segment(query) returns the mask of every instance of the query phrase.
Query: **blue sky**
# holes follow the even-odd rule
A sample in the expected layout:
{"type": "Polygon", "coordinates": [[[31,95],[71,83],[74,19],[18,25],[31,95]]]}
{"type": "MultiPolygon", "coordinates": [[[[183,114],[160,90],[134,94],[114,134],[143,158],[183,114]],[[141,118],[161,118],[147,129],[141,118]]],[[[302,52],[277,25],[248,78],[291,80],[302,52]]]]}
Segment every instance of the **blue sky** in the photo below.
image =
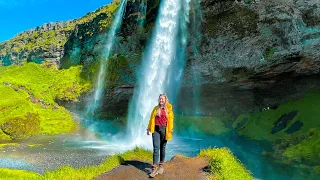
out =
{"type": "Polygon", "coordinates": [[[93,11],[102,6],[110,3],[112,0],[0,0],[0,42],[2,42],[10,39],[20,32],[36,27],[49,22],[63,21],[78,18],[84,15],[88,12],[93,11]]]}

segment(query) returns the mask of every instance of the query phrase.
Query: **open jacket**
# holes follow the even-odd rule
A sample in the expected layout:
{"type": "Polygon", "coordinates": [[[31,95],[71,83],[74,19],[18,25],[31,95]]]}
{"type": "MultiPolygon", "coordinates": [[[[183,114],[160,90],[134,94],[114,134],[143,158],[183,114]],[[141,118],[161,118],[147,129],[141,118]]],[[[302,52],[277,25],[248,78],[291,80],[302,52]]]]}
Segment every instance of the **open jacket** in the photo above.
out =
{"type": "MultiPolygon", "coordinates": [[[[174,114],[172,109],[172,105],[169,103],[167,103],[167,107],[168,113],[166,131],[166,140],[172,140],[172,135],[174,124],[174,114]]],[[[152,111],[148,126],[148,130],[152,133],[154,133],[155,129],[155,118],[157,114],[157,112],[158,106],[155,106],[152,111]]]]}

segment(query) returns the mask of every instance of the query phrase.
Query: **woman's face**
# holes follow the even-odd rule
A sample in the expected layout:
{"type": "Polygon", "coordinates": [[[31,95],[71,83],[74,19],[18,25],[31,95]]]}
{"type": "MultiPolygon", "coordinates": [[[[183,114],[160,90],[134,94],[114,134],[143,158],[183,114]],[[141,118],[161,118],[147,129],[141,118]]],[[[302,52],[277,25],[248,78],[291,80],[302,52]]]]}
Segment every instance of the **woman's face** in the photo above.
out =
{"type": "Polygon", "coordinates": [[[165,96],[160,96],[158,102],[159,100],[159,104],[162,106],[166,104],[165,103],[166,101],[165,96]]]}

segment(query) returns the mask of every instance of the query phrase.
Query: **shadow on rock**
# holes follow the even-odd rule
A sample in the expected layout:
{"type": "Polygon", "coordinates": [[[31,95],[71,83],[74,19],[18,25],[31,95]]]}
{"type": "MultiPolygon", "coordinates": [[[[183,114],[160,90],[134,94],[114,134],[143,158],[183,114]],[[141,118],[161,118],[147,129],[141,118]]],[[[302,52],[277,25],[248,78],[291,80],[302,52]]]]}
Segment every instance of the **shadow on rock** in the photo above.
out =
{"type": "Polygon", "coordinates": [[[148,163],[135,160],[132,160],[128,161],[121,161],[121,164],[125,166],[133,166],[138,169],[148,174],[149,173],[151,172],[151,168],[152,168],[151,164],[148,163]]]}

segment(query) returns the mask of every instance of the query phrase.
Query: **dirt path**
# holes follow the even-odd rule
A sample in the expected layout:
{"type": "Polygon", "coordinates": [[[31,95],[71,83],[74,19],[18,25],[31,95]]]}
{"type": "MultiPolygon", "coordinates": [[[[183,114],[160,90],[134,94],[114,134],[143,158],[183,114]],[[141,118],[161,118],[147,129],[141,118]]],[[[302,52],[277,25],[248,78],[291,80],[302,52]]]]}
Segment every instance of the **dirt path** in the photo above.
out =
{"type": "MultiPolygon", "coordinates": [[[[161,175],[159,174],[153,179],[158,180],[206,180],[206,174],[205,170],[209,162],[204,158],[188,158],[180,156],[175,156],[169,161],[164,164],[165,172],[161,175]]],[[[150,179],[148,175],[151,170],[151,164],[144,162],[138,161],[132,160],[134,161],[126,161],[125,164],[121,165],[114,169],[106,173],[101,175],[95,179],[100,180],[145,180],[150,179]]]]}

